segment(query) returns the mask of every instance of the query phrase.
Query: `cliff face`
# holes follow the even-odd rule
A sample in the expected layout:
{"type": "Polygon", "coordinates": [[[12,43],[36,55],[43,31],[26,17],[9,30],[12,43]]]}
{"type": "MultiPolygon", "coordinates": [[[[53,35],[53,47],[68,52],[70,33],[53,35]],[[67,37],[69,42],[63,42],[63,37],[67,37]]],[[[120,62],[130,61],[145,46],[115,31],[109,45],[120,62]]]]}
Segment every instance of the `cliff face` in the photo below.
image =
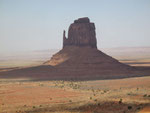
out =
{"type": "Polygon", "coordinates": [[[68,38],[66,38],[65,34],[65,30],[63,36],[63,48],[58,52],[51,57],[51,59],[44,63],[46,65],[44,65],[33,67],[18,69],[10,71],[4,72],[0,72],[0,78],[7,79],[13,78],[13,79],[17,80],[16,78],[22,79],[26,78],[31,80],[87,80],[108,79],[116,79],[130,77],[136,77],[140,76],[147,75],[150,73],[150,69],[148,68],[137,68],[129,66],[125,64],[121,63],[117,60],[106,54],[97,49],[97,43],[96,41],[95,26],[93,22],[92,24],[88,18],[78,18],[80,19],[74,21],[74,23],[70,25],[68,33],[68,38]]]}
{"type": "MultiPolygon", "coordinates": [[[[138,71],[134,69],[136,68],[121,63],[115,59],[108,55],[107,55],[99,50],[97,48],[96,42],[95,27],[94,23],[90,23],[90,20],[87,18],[81,18],[79,19],[74,21],[74,23],[70,25],[68,33],[68,37],[67,39],[65,35],[65,31],[64,30],[63,41],[63,49],[61,49],[58,53],[54,54],[50,60],[44,63],[45,65],[40,66],[36,67],[22,69],[14,70],[5,73],[0,73],[3,76],[0,76],[2,78],[10,78],[25,77],[37,79],[63,80],[87,80],[104,79],[121,78],[137,76],[145,75],[142,70],[138,71]]],[[[149,73],[149,69],[146,73],[146,74],[149,73]]]]}
{"type": "Polygon", "coordinates": [[[67,46],[88,46],[93,48],[97,48],[97,43],[96,38],[95,27],[94,23],[91,23],[89,19],[90,18],[84,17],[86,18],[79,18],[79,19],[74,21],[74,23],[70,25],[68,32],[68,38],[66,38],[65,34],[65,30],[64,32],[63,37],[63,48],[67,46]]]}
{"type": "MultiPolygon", "coordinates": [[[[91,70],[94,66],[94,68],[99,70],[101,67],[101,69],[105,69],[106,71],[110,70],[114,71],[115,69],[117,70],[121,67],[123,70],[128,68],[130,67],[126,65],[119,62],[115,59],[105,54],[97,49],[97,43],[96,38],[95,27],[94,23],[91,23],[89,19],[90,18],[85,17],[84,18],[80,18],[74,21],[74,23],[70,25],[68,32],[68,38],[66,38],[65,33],[65,31],[64,30],[63,37],[63,49],[54,55],[53,54],[52,58],[48,61],[44,63],[52,66],[56,66],[70,69],[75,67],[84,68],[87,72],[87,70],[91,70]]],[[[105,70],[101,70],[99,71],[103,71],[105,70]]],[[[80,69],[76,70],[79,71],[79,70],[80,69]]],[[[96,69],[95,71],[97,71],[96,69]]]]}
{"type": "Polygon", "coordinates": [[[98,50],[97,47],[96,35],[95,30],[95,26],[93,22],[92,24],[88,18],[78,18],[80,19],[74,21],[74,23],[70,25],[68,32],[68,38],[66,38],[65,34],[65,30],[63,36],[63,47],[59,52],[52,56],[52,58],[48,61],[44,63],[44,64],[52,66],[58,71],[53,74],[64,76],[68,79],[69,77],[79,79],[101,78],[111,78],[124,77],[124,76],[132,73],[132,67],[129,66],[121,63],[115,59],[98,50]],[[124,75],[123,76],[119,76],[122,75],[124,75]]]}

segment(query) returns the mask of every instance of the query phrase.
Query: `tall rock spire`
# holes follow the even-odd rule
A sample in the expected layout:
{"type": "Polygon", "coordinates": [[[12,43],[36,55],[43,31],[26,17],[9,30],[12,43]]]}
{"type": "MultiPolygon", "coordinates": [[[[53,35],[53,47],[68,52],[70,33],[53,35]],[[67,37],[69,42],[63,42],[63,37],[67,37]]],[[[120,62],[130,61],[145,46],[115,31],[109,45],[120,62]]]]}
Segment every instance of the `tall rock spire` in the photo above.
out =
{"type": "Polygon", "coordinates": [[[66,46],[65,42],[66,43],[67,40],[65,34],[65,29],[63,32],[63,33],[63,48],[65,44],[66,46]]]}

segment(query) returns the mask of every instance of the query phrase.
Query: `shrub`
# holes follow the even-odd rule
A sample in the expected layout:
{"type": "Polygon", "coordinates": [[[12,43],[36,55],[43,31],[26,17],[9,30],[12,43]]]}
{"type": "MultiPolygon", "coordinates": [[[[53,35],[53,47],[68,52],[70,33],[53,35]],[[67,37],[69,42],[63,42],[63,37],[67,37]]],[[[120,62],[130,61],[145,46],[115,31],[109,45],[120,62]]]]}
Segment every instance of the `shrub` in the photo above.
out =
{"type": "Polygon", "coordinates": [[[41,107],[42,107],[42,105],[38,106],[41,107]]]}
{"type": "Polygon", "coordinates": [[[108,91],[104,90],[104,94],[105,93],[108,91]]]}
{"type": "Polygon", "coordinates": [[[93,100],[96,102],[97,102],[97,99],[93,100]]]}
{"type": "Polygon", "coordinates": [[[128,106],[129,111],[131,108],[132,110],[132,106],[128,106]]]}
{"type": "Polygon", "coordinates": [[[120,99],[119,102],[120,105],[122,103],[122,99],[120,99]]]}
{"type": "Polygon", "coordinates": [[[45,85],[40,83],[39,86],[43,86],[45,85]]]}
{"type": "Polygon", "coordinates": [[[100,106],[100,103],[96,104],[99,106],[100,106]]]}
{"type": "Polygon", "coordinates": [[[52,100],[52,98],[49,99],[52,100]]]}
{"type": "Polygon", "coordinates": [[[126,94],[129,95],[131,95],[131,93],[126,94]]]}
{"type": "Polygon", "coordinates": [[[24,105],[25,108],[27,105],[24,105]]]}
{"type": "Polygon", "coordinates": [[[136,109],[140,110],[142,108],[139,107],[136,109]]]}

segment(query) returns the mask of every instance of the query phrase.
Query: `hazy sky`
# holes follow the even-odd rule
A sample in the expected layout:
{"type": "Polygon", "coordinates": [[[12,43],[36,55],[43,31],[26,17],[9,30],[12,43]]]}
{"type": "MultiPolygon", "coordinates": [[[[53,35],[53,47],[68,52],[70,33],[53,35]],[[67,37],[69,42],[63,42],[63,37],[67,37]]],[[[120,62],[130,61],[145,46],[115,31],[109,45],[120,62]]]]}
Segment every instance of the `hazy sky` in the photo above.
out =
{"type": "Polygon", "coordinates": [[[68,30],[69,25],[76,19],[80,17],[89,17],[91,21],[95,23],[96,27],[96,35],[98,42],[98,47],[101,48],[109,47],[140,46],[150,46],[150,0],[0,0],[0,53],[8,52],[36,50],[49,49],[61,48],[62,44],[63,30],[68,30]]]}

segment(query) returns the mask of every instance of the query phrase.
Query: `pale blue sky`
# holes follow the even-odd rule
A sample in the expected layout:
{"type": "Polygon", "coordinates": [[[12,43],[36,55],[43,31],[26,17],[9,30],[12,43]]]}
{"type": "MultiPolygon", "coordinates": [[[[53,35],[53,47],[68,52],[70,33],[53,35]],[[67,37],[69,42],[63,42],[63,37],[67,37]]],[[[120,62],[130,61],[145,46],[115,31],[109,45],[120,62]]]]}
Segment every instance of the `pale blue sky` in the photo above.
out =
{"type": "Polygon", "coordinates": [[[96,32],[98,43],[98,48],[120,47],[131,46],[131,47],[138,46],[150,46],[150,0],[0,0],[0,53],[8,52],[25,51],[33,50],[52,49],[57,49],[62,47],[63,29],[68,30],[69,25],[76,19],[82,17],[89,17],[91,21],[95,23],[96,27],[96,32]]]}

